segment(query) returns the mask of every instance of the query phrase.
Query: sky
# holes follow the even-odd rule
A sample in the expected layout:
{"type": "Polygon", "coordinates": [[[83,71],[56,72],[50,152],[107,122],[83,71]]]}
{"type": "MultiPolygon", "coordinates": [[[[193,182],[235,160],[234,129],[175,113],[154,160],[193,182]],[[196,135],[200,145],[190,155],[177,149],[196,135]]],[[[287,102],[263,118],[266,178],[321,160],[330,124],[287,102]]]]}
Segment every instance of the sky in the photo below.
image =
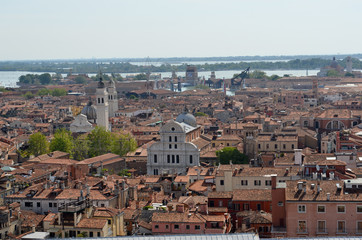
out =
{"type": "Polygon", "coordinates": [[[67,59],[92,58],[136,58],[242,56],[341,54],[362,53],[362,13],[362,1],[357,0],[219,0],[66,0],[13,0],[0,2],[0,61],[11,60],[67,59]]]}

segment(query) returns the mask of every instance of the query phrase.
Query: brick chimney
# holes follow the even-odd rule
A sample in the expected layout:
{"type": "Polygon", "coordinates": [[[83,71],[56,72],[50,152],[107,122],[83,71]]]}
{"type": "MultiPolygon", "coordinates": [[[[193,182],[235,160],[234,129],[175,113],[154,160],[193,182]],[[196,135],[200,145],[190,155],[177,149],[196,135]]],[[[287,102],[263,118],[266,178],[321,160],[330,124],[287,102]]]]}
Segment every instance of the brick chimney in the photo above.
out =
{"type": "Polygon", "coordinates": [[[177,204],[176,207],[176,211],[180,213],[183,213],[185,209],[184,210],[184,205],[182,204],[177,204]]]}

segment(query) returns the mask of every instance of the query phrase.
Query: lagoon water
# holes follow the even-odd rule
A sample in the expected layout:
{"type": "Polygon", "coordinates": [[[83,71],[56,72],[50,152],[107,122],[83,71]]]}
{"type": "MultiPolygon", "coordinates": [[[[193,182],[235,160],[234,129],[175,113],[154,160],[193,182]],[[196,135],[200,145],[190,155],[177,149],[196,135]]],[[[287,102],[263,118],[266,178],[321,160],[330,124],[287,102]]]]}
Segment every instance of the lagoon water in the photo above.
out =
{"type": "MultiPolygon", "coordinates": [[[[16,83],[21,75],[30,74],[41,74],[45,72],[36,72],[14,71],[0,71],[0,86],[9,87],[17,87],[16,83]]],[[[275,74],[279,76],[286,74],[293,76],[307,76],[307,70],[264,70],[268,76],[275,74]]],[[[231,78],[235,73],[239,73],[242,71],[232,70],[226,71],[215,71],[216,78],[231,78]]],[[[206,72],[202,71],[198,73],[199,77],[207,79],[211,76],[211,72],[209,71],[206,72]]],[[[172,73],[170,72],[154,72],[151,74],[161,74],[161,77],[171,77],[172,73]]],[[[308,70],[308,76],[316,75],[319,70],[308,70]]],[[[139,73],[121,73],[122,77],[126,77],[128,75],[135,74],[139,73]]],[[[185,76],[185,72],[177,72],[176,74],[180,76],[185,76]]],[[[93,76],[96,74],[89,74],[89,76],[93,76]]],[[[64,77],[67,74],[63,74],[64,77]]],[[[54,73],[49,72],[53,75],[54,73]]]]}

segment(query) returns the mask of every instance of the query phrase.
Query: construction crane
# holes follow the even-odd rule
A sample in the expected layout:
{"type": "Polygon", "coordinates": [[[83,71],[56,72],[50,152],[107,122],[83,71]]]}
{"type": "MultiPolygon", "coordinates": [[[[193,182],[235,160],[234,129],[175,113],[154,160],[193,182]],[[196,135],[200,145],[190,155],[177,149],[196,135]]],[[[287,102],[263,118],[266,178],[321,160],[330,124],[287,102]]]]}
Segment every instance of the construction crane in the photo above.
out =
{"type": "Polygon", "coordinates": [[[246,89],[245,79],[247,76],[249,72],[250,68],[249,66],[248,68],[243,71],[239,74],[231,79],[231,85],[233,86],[237,86],[237,87],[241,85],[242,83],[242,89],[246,89]],[[242,79],[240,81],[236,81],[237,78],[238,80],[238,78],[242,79]]]}

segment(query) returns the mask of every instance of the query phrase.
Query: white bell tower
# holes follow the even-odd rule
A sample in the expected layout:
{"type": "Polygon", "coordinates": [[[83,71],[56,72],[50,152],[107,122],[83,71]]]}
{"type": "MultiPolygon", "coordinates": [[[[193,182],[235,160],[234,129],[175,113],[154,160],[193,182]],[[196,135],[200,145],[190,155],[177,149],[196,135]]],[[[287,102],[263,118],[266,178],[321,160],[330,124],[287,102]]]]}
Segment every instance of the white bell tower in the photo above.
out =
{"type": "Polygon", "coordinates": [[[100,75],[97,89],[96,90],[96,103],[97,121],[97,125],[99,126],[103,126],[108,132],[109,128],[109,123],[108,116],[109,118],[108,110],[109,112],[108,105],[108,93],[102,78],[102,74],[100,71],[99,75],[100,75]]]}
{"type": "Polygon", "coordinates": [[[115,83],[112,78],[110,81],[110,84],[108,88],[108,92],[109,110],[109,117],[113,117],[115,116],[115,112],[118,111],[118,97],[116,89],[115,83]]]}

